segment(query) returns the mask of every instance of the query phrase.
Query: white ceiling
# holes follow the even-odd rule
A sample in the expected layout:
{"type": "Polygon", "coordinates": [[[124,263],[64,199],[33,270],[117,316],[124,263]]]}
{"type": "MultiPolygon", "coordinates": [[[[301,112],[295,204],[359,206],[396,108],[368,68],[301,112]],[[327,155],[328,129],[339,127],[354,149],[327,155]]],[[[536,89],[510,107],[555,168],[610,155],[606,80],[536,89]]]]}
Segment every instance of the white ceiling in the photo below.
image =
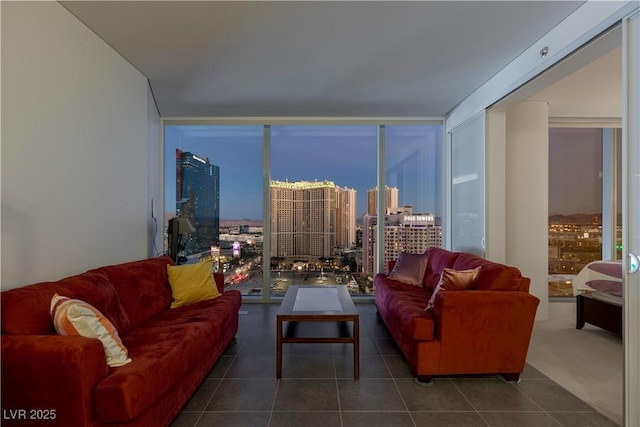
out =
{"type": "Polygon", "coordinates": [[[549,116],[554,119],[565,118],[596,119],[604,119],[609,120],[622,118],[622,52],[620,46],[583,67],[556,83],[546,88],[531,98],[541,100],[546,100],[549,104],[549,116]]]}
{"type": "Polygon", "coordinates": [[[165,117],[277,117],[281,116],[320,117],[423,117],[443,116],[476,89],[581,5],[583,1],[370,1],[253,2],[237,1],[62,1],[63,5],[109,44],[149,79],[161,115],[165,117]]]}

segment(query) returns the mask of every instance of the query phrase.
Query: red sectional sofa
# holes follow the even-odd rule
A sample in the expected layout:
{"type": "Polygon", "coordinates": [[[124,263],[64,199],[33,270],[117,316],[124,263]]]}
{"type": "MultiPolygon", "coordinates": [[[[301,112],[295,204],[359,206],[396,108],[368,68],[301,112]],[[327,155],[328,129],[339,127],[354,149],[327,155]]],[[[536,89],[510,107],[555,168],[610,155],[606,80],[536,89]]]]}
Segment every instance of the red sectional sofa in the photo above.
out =
{"type": "MultiPolygon", "coordinates": [[[[428,257],[427,267],[421,285],[413,285],[390,279],[387,274],[378,274],[374,277],[375,303],[379,315],[420,381],[429,382],[433,376],[467,374],[502,374],[507,380],[517,381],[524,367],[539,299],[529,293],[530,279],[522,276],[517,268],[495,263],[467,253],[452,252],[439,248],[429,248],[425,253],[428,257]],[[473,269],[481,266],[474,287],[468,290],[443,290],[437,293],[432,310],[424,310],[438,283],[444,268],[459,270],[473,269]]],[[[392,270],[396,261],[391,261],[388,272],[392,270]]]]}
{"type": "Polygon", "coordinates": [[[241,294],[235,290],[224,292],[224,279],[221,273],[214,274],[221,296],[171,310],[172,294],[166,266],[174,264],[169,257],[161,257],[99,268],[54,282],[40,283],[6,291],[1,293],[1,369],[3,426],[59,426],[63,427],[88,426],[168,426],[234,338],[238,328],[238,311],[241,304],[241,294]],[[100,311],[116,327],[132,361],[124,366],[110,367],[106,364],[105,352],[99,339],[57,335],[49,313],[51,299],[54,293],[85,301],[100,311]]]}

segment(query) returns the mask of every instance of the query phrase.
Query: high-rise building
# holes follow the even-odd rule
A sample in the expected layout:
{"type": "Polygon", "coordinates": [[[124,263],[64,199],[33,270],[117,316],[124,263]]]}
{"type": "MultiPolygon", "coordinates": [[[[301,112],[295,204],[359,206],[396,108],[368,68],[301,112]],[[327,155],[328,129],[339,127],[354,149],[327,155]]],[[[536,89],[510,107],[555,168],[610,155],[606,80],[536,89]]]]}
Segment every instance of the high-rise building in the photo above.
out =
{"type": "Polygon", "coordinates": [[[356,190],[347,188],[339,188],[338,192],[336,222],[336,247],[347,249],[356,246],[356,190]]]}
{"type": "MultiPolygon", "coordinates": [[[[397,259],[399,252],[421,253],[430,247],[440,247],[442,243],[441,226],[435,224],[435,216],[431,214],[413,214],[411,206],[401,208],[389,209],[385,216],[384,243],[384,255],[382,262],[387,265],[388,261],[397,259]]],[[[364,214],[363,219],[363,274],[375,274],[375,253],[377,226],[377,215],[364,214]]]]}
{"type": "Polygon", "coordinates": [[[195,229],[190,235],[186,242],[186,250],[187,254],[209,251],[211,246],[219,246],[220,219],[219,212],[219,184],[220,172],[219,167],[210,163],[208,157],[201,157],[194,154],[176,149],[176,216],[188,218],[195,229]]]}
{"type": "Polygon", "coordinates": [[[331,181],[310,182],[306,181],[290,182],[284,181],[271,181],[271,255],[278,257],[304,256],[323,257],[331,256],[336,245],[344,247],[355,241],[355,190],[338,187],[331,181]]]}
{"type": "MultiPolygon", "coordinates": [[[[385,212],[389,209],[393,209],[398,207],[399,193],[398,188],[385,186],[385,199],[384,204],[385,212]]],[[[377,186],[368,191],[367,196],[368,205],[367,208],[367,214],[371,215],[375,215],[377,211],[377,204],[376,200],[377,196],[377,186]]]]}

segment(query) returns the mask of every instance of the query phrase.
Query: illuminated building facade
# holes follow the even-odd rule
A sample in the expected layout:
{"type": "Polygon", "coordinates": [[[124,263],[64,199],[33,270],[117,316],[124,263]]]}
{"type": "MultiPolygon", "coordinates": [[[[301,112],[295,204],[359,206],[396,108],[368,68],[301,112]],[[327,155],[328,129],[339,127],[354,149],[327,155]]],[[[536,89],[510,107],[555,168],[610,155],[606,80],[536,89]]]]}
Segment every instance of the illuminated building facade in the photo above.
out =
{"type": "MultiPolygon", "coordinates": [[[[385,212],[389,209],[393,209],[398,207],[399,193],[398,188],[385,186],[385,195],[384,204],[385,212]]],[[[377,190],[376,186],[368,191],[367,196],[367,214],[371,215],[375,215],[377,211],[376,206],[377,190]]]]}
{"type": "Polygon", "coordinates": [[[356,246],[356,189],[340,188],[338,192],[336,220],[336,240],[335,245],[339,248],[347,249],[356,246]]]}
{"type": "Polygon", "coordinates": [[[198,156],[192,153],[176,149],[176,216],[188,218],[196,231],[191,233],[186,241],[186,250],[187,254],[210,251],[211,246],[219,246],[220,217],[219,212],[219,185],[220,171],[219,167],[210,163],[208,158],[198,156]]]}
{"type": "Polygon", "coordinates": [[[331,257],[336,246],[344,246],[346,242],[355,242],[355,190],[338,187],[331,181],[310,182],[306,181],[291,182],[283,181],[271,181],[271,256],[280,257],[310,256],[315,257],[331,257]]]}
{"type": "MultiPolygon", "coordinates": [[[[413,214],[411,205],[394,210],[388,209],[388,213],[385,217],[384,244],[384,257],[382,261],[386,267],[388,261],[397,259],[399,252],[421,253],[430,247],[440,247],[442,243],[442,233],[441,226],[435,224],[435,216],[431,214],[413,214]]],[[[369,275],[375,274],[375,253],[377,226],[377,215],[364,214],[363,219],[363,273],[369,275]]]]}

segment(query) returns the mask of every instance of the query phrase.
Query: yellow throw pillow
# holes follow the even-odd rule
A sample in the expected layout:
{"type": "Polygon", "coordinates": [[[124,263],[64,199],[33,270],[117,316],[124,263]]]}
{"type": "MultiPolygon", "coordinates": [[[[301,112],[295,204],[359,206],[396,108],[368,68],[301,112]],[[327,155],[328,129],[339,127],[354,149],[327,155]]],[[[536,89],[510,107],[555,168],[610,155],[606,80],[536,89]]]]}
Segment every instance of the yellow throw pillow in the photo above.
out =
{"type": "Polygon", "coordinates": [[[167,265],[169,282],[172,289],[173,301],[170,308],[174,308],[205,300],[212,299],[220,295],[214,280],[211,261],[176,266],[167,265]]]}
{"type": "Polygon", "coordinates": [[[59,335],[80,336],[99,339],[103,346],[108,365],[114,367],[124,365],[132,361],[128,356],[128,350],[123,344],[116,329],[110,321],[106,318],[93,306],[83,301],[54,294],[50,306],[50,313],[56,330],[59,335]]]}

